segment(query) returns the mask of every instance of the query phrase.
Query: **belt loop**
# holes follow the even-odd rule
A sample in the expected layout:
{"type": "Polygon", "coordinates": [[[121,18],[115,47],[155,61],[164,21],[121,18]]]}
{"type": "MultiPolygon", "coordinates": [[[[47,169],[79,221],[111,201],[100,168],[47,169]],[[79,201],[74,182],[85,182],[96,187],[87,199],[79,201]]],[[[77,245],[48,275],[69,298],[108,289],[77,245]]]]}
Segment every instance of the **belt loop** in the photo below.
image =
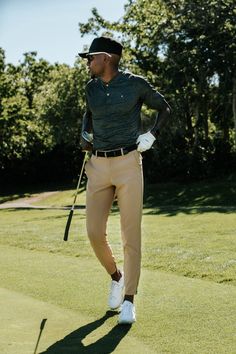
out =
{"type": "Polygon", "coordinates": [[[107,154],[105,150],[104,154],[107,159],[107,154]]]}
{"type": "Polygon", "coordinates": [[[97,150],[95,150],[95,155],[97,159],[97,150]]]}
{"type": "Polygon", "coordinates": [[[123,157],[124,156],[124,152],[122,147],[121,149],[121,153],[123,157]]]}

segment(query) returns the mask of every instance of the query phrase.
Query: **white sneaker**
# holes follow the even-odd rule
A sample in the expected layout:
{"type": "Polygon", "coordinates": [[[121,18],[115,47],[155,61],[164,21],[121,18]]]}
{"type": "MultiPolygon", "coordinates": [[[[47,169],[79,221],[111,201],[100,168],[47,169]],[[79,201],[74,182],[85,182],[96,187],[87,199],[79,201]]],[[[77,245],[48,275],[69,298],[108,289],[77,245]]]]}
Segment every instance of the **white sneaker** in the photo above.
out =
{"type": "Polygon", "coordinates": [[[113,280],[112,279],[110,293],[109,295],[108,304],[111,309],[117,309],[121,304],[123,300],[124,296],[123,292],[124,288],[124,277],[123,273],[121,273],[122,275],[119,281],[118,282],[113,280]]]}
{"type": "Polygon", "coordinates": [[[134,304],[129,301],[125,300],[121,307],[121,311],[118,319],[118,323],[121,324],[131,324],[135,322],[136,322],[136,317],[135,308],[134,304]]]}

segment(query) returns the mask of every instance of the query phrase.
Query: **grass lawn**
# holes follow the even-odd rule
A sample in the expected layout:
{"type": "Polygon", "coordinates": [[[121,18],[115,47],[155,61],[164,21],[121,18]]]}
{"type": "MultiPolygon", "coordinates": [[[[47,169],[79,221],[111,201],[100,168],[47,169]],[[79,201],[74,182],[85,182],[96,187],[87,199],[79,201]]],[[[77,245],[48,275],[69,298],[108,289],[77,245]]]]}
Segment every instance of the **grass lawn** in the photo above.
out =
{"type": "MultiPolygon", "coordinates": [[[[8,306],[2,307],[0,316],[8,323],[8,330],[4,329],[4,340],[0,342],[0,352],[6,354],[16,353],[21,354],[32,353],[36,342],[40,322],[46,315],[48,319],[39,346],[42,353],[137,353],[215,353],[236,353],[235,329],[236,325],[236,198],[235,177],[223,181],[205,182],[188,185],[165,185],[151,186],[146,189],[143,217],[143,249],[142,270],[139,291],[136,301],[138,322],[130,328],[116,326],[117,314],[107,312],[106,306],[109,278],[95,259],[86,236],[85,225],[85,209],[75,210],[68,243],[63,242],[63,234],[69,210],[48,210],[12,209],[0,210],[1,229],[0,234],[0,259],[1,297],[8,306]],[[24,316],[19,309],[26,311],[24,316]]],[[[108,231],[111,244],[118,262],[122,265],[123,260],[120,236],[119,215],[115,205],[109,219],[108,231]]],[[[68,190],[59,192],[37,203],[38,205],[63,206],[72,204],[74,190],[68,190]]],[[[85,205],[85,195],[83,189],[78,197],[78,204],[85,205]]],[[[2,196],[2,201],[6,200],[6,196],[2,196]]]]}

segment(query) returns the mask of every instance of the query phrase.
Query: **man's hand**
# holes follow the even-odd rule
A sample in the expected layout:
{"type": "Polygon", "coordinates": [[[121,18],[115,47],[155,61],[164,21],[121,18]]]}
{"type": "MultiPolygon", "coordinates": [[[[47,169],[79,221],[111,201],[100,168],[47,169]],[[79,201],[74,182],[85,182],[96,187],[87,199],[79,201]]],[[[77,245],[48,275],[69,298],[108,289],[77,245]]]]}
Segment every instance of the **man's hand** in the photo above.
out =
{"type": "Polygon", "coordinates": [[[87,142],[86,140],[81,137],[80,144],[80,145],[82,149],[82,151],[92,151],[93,147],[91,143],[87,142]]]}
{"type": "Polygon", "coordinates": [[[88,133],[85,131],[83,131],[81,137],[80,144],[83,151],[92,151],[93,147],[92,143],[93,141],[93,135],[88,133]]]}
{"type": "Polygon", "coordinates": [[[146,133],[139,136],[136,142],[138,144],[137,151],[142,152],[146,151],[146,150],[150,149],[156,139],[153,134],[150,131],[146,133]]]}

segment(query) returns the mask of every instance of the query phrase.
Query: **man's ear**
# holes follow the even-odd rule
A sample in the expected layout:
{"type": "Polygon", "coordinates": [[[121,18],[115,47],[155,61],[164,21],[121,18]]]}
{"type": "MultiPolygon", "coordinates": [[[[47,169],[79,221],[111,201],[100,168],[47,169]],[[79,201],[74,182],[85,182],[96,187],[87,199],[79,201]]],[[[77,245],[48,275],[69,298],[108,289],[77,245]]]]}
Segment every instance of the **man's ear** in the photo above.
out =
{"type": "Polygon", "coordinates": [[[104,62],[106,63],[110,63],[111,59],[112,58],[107,55],[104,55],[104,62]]]}

